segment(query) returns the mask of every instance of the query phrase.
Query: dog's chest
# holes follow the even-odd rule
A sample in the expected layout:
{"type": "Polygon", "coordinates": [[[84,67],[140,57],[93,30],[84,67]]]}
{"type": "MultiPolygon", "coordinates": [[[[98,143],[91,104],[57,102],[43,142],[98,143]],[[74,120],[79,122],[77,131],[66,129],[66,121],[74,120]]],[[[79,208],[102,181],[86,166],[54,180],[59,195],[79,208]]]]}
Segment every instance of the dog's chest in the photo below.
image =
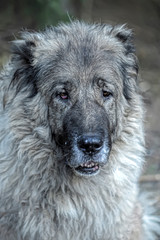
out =
{"type": "MultiPolygon", "coordinates": [[[[118,224],[116,229],[115,226],[116,226],[114,212],[110,208],[109,204],[110,200],[103,194],[97,193],[97,195],[91,195],[89,194],[85,196],[75,195],[66,195],[63,199],[60,195],[56,205],[56,218],[58,229],[56,236],[57,240],[87,240],[107,240],[112,239],[116,240],[116,236],[118,231],[118,224]],[[111,236],[114,232],[115,236],[111,236]]],[[[116,222],[120,221],[117,214],[116,222]]],[[[115,212],[119,212],[115,208],[115,212]]]]}

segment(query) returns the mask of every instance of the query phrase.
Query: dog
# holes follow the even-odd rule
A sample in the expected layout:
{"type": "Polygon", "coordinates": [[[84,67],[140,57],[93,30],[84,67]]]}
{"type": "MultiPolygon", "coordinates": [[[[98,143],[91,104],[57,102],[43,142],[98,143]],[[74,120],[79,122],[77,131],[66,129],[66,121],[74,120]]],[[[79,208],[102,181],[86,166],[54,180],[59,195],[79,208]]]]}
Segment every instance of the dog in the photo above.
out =
{"type": "Polygon", "coordinates": [[[75,21],[68,24],[61,24],[56,27],[47,28],[44,32],[23,32],[21,40],[14,41],[12,45],[12,58],[2,71],[0,77],[1,96],[0,121],[0,232],[0,240],[156,240],[160,239],[159,218],[148,214],[148,210],[144,206],[144,202],[140,200],[138,181],[143,167],[145,151],[143,122],[144,118],[144,111],[143,102],[139,85],[138,66],[133,39],[133,32],[123,25],[113,26],[105,24],[88,24],[83,22],[75,21]]]}

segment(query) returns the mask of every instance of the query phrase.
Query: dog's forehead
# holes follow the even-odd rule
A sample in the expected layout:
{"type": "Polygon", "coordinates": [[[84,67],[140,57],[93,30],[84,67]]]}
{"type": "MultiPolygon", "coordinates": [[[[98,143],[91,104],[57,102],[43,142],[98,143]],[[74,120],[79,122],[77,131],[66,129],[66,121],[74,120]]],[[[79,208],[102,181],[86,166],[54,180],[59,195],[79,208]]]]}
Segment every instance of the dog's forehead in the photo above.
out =
{"type": "MultiPolygon", "coordinates": [[[[65,77],[66,79],[70,79],[74,78],[78,79],[87,80],[95,78],[102,78],[106,79],[108,75],[110,76],[115,75],[117,70],[118,70],[117,64],[115,59],[115,55],[112,51],[108,50],[100,49],[95,49],[92,45],[88,46],[83,43],[79,46],[78,50],[75,46],[73,46],[65,49],[58,60],[55,67],[54,65],[52,68],[52,61],[51,59],[50,65],[54,74],[57,76],[60,75],[61,78],[65,77]]],[[[62,51],[61,49],[58,51],[62,51]]]]}
{"type": "MultiPolygon", "coordinates": [[[[44,55],[47,55],[47,57],[44,58],[45,64],[41,63],[40,70],[41,75],[45,76],[46,75],[45,79],[52,84],[58,84],[71,82],[76,84],[81,83],[79,84],[93,83],[94,79],[102,78],[107,81],[115,82],[118,77],[118,73],[119,71],[117,61],[117,55],[116,51],[112,49],[112,41],[116,40],[108,41],[107,37],[100,39],[101,37],[92,32],[88,33],[77,32],[77,34],[72,33],[69,37],[65,36],[61,41],[57,39],[53,39],[53,41],[57,41],[56,48],[50,49],[48,56],[47,51],[44,51],[44,55]]],[[[43,55],[39,62],[43,61],[43,55]]],[[[61,35],[58,37],[62,37],[61,35]]]]}
{"type": "Polygon", "coordinates": [[[118,68],[111,57],[109,52],[108,56],[107,53],[98,56],[98,59],[92,59],[88,59],[91,57],[84,55],[84,56],[80,54],[80,56],[75,55],[67,53],[62,58],[62,59],[57,62],[56,65],[52,64],[52,58],[48,64],[48,70],[46,65],[44,71],[41,68],[42,74],[40,75],[45,77],[42,80],[42,85],[46,84],[50,85],[50,89],[53,89],[58,86],[62,88],[71,89],[78,89],[82,88],[83,89],[97,85],[100,79],[104,81],[102,82],[108,86],[120,84],[118,72],[118,68]],[[67,57],[68,61],[65,61],[67,57]]]}
{"type": "MultiPolygon", "coordinates": [[[[114,66],[113,68],[113,62],[110,62],[110,60],[104,59],[102,56],[102,59],[98,61],[94,61],[90,64],[87,62],[86,64],[84,59],[82,60],[76,59],[73,61],[68,61],[67,63],[65,59],[63,59],[56,64],[57,65],[52,67],[52,63],[46,72],[47,76],[46,81],[49,82],[54,87],[59,85],[60,86],[69,88],[78,87],[83,86],[81,87],[93,86],[99,82],[99,80],[101,80],[108,85],[113,84],[117,85],[119,81],[118,67],[114,66]],[[81,60],[85,62],[82,64],[81,60]]],[[[69,57],[67,54],[67,58],[69,57]]]]}

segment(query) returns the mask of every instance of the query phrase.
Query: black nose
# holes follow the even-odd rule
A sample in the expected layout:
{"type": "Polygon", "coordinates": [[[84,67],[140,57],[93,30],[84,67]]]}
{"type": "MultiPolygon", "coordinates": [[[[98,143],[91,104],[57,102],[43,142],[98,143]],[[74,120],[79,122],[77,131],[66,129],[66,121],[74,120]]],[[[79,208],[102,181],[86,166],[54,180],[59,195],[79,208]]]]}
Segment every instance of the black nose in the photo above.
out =
{"type": "Polygon", "coordinates": [[[97,135],[85,135],[81,136],[78,140],[78,145],[79,149],[86,153],[86,154],[90,154],[91,155],[96,153],[100,151],[103,145],[103,140],[101,136],[97,135]]]}

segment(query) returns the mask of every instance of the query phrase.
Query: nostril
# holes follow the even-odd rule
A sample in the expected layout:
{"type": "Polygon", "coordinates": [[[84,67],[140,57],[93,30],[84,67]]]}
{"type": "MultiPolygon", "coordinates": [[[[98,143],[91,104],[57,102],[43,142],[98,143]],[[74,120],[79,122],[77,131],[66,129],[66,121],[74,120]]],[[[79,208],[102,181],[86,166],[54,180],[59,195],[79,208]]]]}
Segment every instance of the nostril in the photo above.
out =
{"type": "Polygon", "coordinates": [[[78,145],[79,149],[86,153],[93,154],[97,152],[102,148],[103,142],[102,138],[99,136],[95,135],[93,136],[85,135],[81,137],[80,137],[78,141],[78,145]]]}

